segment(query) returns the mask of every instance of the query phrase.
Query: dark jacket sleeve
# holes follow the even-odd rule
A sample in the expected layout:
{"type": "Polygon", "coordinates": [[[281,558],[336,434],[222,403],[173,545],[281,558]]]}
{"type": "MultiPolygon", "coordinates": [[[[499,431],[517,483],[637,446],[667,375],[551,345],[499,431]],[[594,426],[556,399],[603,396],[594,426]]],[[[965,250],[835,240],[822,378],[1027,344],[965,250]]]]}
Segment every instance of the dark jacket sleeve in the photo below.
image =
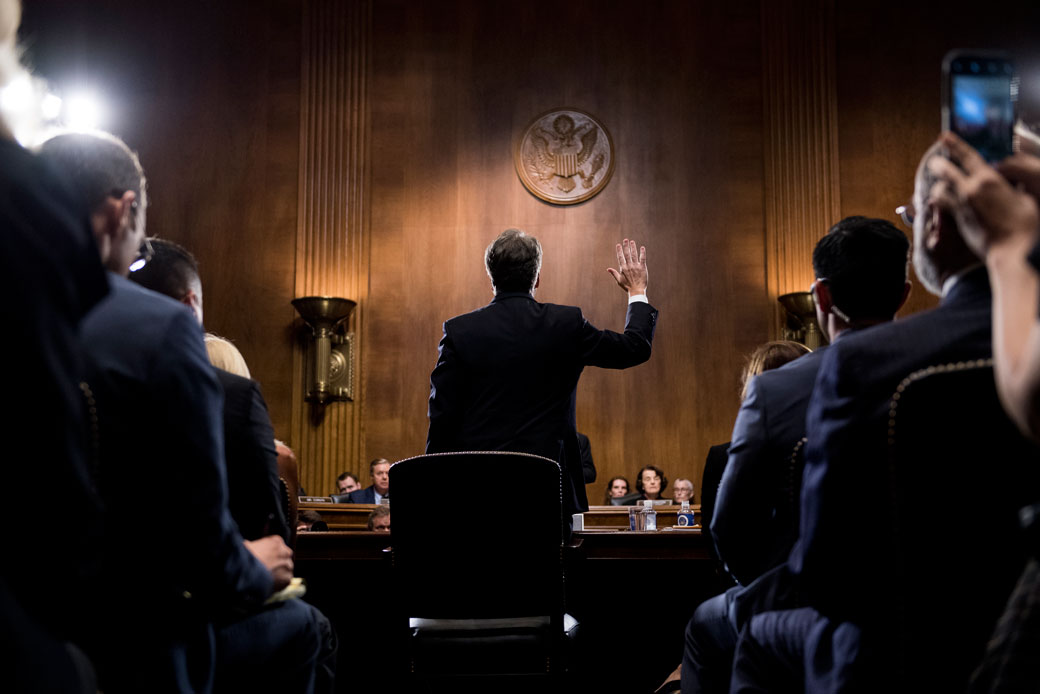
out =
{"type": "Polygon", "coordinates": [[[444,323],[444,332],[438,348],[438,359],[431,376],[430,392],[428,409],[429,425],[426,449],[426,453],[446,452],[452,450],[452,446],[458,435],[460,413],[463,409],[460,400],[464,387],[464,378],[463,370],[459,368],[458,359],[449,332],[449,322],[444,323]]]}
{"type": "Polygon", "coordinates": [[[649,359],[659,311],[646,302],[634,302],[629,304],[627,309],[625,330],[623,334],[607,330],[599,330],[583,318],[581,341],[581,359],[583,364],[604,368],[623,369],[643,363],[649,359]]]}
{"type": "Polygon", "coordinates": [[[597,477],[597,473],[594,461],[591,452],[591,446],[589,438],[581,432],[577,432],[577,437],[578,441],[583,474],[585,484],[595,483],[597,477]]]}
{"type": "Polygon", "coordinates": [[[763,564],[767,557],[773,511],[771,490],[776,486],[772,481],[777,464],[776,455],[770,449],[768,437],[769,424],[765,398],[758,388],[756,378],[751,381],[735,422],[728,458],[719,486],[710,528],[720,557],[737,580],[743,585],[747,585],[770,567],[763,564]]]}
{"type": "Polygon", "coordinates": [[[244,538],[251,540],[267,535],[276,534],[288,542],[289,532],[277,468],[277,454],[270,417],[258,383],[252,380],[217,373],[225,389],[224,430],[230,512],[244,538]]]}

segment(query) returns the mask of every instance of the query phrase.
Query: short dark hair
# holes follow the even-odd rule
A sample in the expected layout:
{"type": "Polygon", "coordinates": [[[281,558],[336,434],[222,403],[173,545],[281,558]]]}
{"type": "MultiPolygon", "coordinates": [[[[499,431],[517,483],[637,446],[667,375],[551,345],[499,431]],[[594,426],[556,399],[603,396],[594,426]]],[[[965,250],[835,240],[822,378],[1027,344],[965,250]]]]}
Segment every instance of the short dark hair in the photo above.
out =
{"type": "Polygon", "coordinates": [[[336,480],[337,482],[347,480],[345,479],[349,478],[353,479],[356,484],[360,485],[360,480],[353,472],[345,471],[338,476],[336,480]]]}
{"type": "Polygon", "coordinates": [[[640,493],[644,492],[642,477],[643,472],[650,470],[656,472],[661,480],[661,485],[660,492],[663,494],[668,482],[663,470],[653,465],[646,465],[638,472],[636,480],[636,488],[640,493]]]}
{"type": "Polygon", "coordinates": [[[836,223],[817,244],[813,252],[813,269],[818,279],[826,279],[834,305],[852,320],[880,319],[889,321],[899,308],[903,299],[910,245],[906,235],[886,220],[861,216],[850,216],[836,223]]]}
{"type": "Polygon", "coordinates": [[[120,139],[108,133],[98,132],[94,133],[67,133],[55,136],[43,143],[39,150],[39,157],[60,170],[86,214],[93,213],[107,197],[130,191],[134,192],[142,215],[147,204],[146,193],[146,180],[137,155],[120,139]]]}
{"type": "Polygon", "coordinates": [[[537,239],[517,229],[507,229],[488,246],[485,253],[485,267],[496,292],[532,292],[540,270],[542,259],[542,249],[537,239]]]}
{"type": "Polygon", "coordinates": [[[178,300],[183,299],[193,287],[194,283],[201,282],[197,261],[189,251],[173,241],[162,239],[150,239],[152,257],[143,267],[130,273],[130,279],[146,288],[178,300]]]}

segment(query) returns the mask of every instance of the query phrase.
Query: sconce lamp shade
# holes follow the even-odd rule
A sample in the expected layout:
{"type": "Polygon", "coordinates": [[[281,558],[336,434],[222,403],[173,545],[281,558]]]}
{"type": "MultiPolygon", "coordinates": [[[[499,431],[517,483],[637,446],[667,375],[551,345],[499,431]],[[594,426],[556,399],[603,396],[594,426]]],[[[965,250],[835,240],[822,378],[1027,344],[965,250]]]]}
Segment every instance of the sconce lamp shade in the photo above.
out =
{"type": "Polygon", "coordinates": [[[778,300],[785,310],[787,317],[786,325],[783,338],[800,342],[810,349],[815,350],[824,342],[823,336],[818,324],[815,311],[815,302],[810,292],[794,292],[779,296],[778,300]]]}
{"type": "Polygon", "coordinates": [[[295,298],[291,303],[304,320],[312,327],[316,335],[323,330],[334,330],[341,322],[347,318],[356,306],[356,302],[343,298],[315,296],[295,298]]]}
{"type": "Polygon", "coordinates": [[[308,381],[307,400],[323,405],[330,401],[353,399],[353,334],[341,335],[336,331],[356,307],[356,302],[345,298],[312,296],[294,299],[291,303],[303,319],[311,328],[314,341],[313,357],[308,360],[314,367],[308,370],[312,375],[308,381]]]}

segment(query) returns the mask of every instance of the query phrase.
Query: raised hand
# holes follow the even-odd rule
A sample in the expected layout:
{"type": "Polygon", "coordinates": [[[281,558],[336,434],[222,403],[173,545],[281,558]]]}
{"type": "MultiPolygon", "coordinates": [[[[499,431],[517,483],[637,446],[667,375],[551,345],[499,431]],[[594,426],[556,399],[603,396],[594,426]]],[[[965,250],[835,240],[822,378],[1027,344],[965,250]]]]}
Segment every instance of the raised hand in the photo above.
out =
{"type": "Polygon", "coordinates": [[[648,282],[648,274],[645,260],[646,256],[645,246],[637,248],[634,240],[624,239],[621,243],[616,245],[616,250],[619,269],[608,268],[608,271],[620,287],[628,292],[630,296],[641,294],[645,294],[648,282]]]}
{"type": "Polygon", "coordinates": [[[995,245],[1011,242],[1031,245],[1037,236],[1040,216],[1036,199],[1029,190],[1040,192],[1040,160],[1031,155],[1019,153],[1002,162],[995,168],[986,163],[977,151],[952,132],[945,132],[940,137],[940,143],[945,147],[950,157],[935,156],[928,163],[929,170],[939,179],[937,195],[951,194],[958,207],[967,207],[972,212],[965,218],[958,214],[958,223],[966,242],[983,257],[995,245]],[[1011,181],[1021,182],[1021,187],[1013,185],[1011,181]]]}

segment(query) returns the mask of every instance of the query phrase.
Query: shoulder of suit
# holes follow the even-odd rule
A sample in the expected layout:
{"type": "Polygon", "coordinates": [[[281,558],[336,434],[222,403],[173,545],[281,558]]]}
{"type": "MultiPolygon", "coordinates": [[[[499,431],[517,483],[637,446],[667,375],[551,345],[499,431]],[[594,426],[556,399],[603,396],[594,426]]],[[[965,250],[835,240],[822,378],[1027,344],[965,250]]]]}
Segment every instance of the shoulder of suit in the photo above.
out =
{"type": "Polygon", "coordinates": [[[234,390],[246,392],[254,389],[258,384],[252,379],[238,375],[216,367],[214,367],[214,372],[225,391],[234,390]]]}

